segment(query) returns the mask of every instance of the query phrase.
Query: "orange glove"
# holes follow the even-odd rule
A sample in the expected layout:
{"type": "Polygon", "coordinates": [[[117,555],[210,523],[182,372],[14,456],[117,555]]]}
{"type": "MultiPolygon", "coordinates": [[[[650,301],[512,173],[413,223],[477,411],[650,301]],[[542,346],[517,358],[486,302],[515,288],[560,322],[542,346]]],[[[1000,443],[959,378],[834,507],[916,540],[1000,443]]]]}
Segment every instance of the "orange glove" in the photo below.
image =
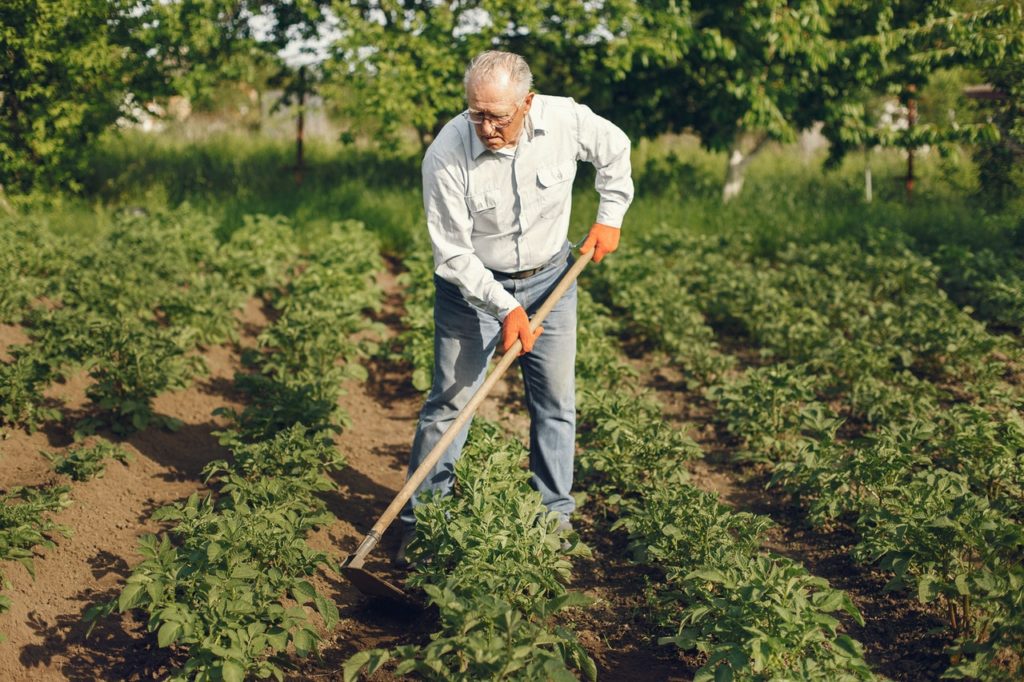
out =
{"type": "Polygon", "coordinates": [[[618,246],[620,235],[620,229],[598,223],[594,223],[588,235],[581,248],[581,252],[585,253],[594,247],[594,251],[593,262],[600,263],[604,256],[614,252],[618,246]]]}
{"type": "Polygon", "coordinates": [[[531,334],[529,320],[524,308],[520,306],[512,310],[505,318],[502,324],[502,353],[508,352],[517,339],[522,340],[522,350],[519,356],[532,351],[534,343],[544,330],[541,326],[531,334]]]}

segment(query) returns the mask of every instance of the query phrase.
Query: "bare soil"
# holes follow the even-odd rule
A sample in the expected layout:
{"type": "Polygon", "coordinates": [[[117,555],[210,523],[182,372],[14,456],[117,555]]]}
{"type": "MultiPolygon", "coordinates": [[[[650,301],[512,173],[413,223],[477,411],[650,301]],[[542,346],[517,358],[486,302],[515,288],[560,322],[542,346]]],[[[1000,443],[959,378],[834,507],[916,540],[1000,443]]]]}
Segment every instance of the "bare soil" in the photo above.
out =
{"type": "MultiPolygon", "coordinates": [[[[240,347],[253,344],[255,335],[266,322],[260,302],[254,299],[237,315],[244,335],[238,345],[209,348],[202,353],[209,371],[188,388],[159,396],[154,402],[155,412],[182,420],[182,427],[174,432],[150,428],[119,443],[133,456],[127,465],[110,461],[102,478],[77,483],[53,473],[50,463],[40,452],[63,453],[72,443],[73,424],[84,414],[89,377],[83,372],[49,388],[46,395],[62,402],[63,421],[32,434],[14,430],[0,444],[0,488],[59,483],[71,485],[72,505],[53,516],[53,520],[67,528],[70,537],[55,536],[56,548],[36,550],[35,580],[22,565],[7,563],[2,568],[13,585],[5,592],[14,602],[10,611],[0,616],[0,631],[8,638],[0,647],[0,678],[5,680],[146,679],[164,676],[169,658],[145,632],[144,625],[127,616],[99,623],[89,638],[82,616],[87,606],[116,597],[131,567],[141,560],[136,548],[140,534],[163,530],[149,518],[154,510],[203,489],[199,473],[208,462],[229,455],[211,433],[225,425],[211,414],[216,407],[242,407],[233,390],[233,375],[240,366],[240,347]]],[[[9,327],[2,331],[2,340],[21,344],[29,340],[23,331],[9,327]]]]}
{"type": "MultiPolygon", "coordinates": [[[[158,648],[142,622],[129,615],[103,620],[88,638],[81,614],[90,604],[115,598],[131,568],[141,560],[136,547],[140,534],[163,530],[148,518],[154,510],[204,488],[199,473],[208,462],[228,455],[211,433],[223,425],[210,414],[217,406],[242,407],[231,382],[240,365],[240,353],[268,322],[268,312],[254,299],[240,315],[241,342],[206,350],[203,354],[210,371],[187,389],[158,397],[157,412],[182,420],[183,428],[173,433],[150,428],[122,443],[134,456],[130,464],[108,463],[105,477],[72,485],[73,504],[54,518],[72,531],[69,538],[56,537],[57,547],[38,551],[35,580],[18,564],[0,566],[11,581],[12,610],[0,616],[0,631],[9,639],[0,645],[0,680],[162,680],[173,664],[173,653],[158,648]]],[[[798,560],[852,595],[869,622],[865,628],[850,627],[850,632],[864,643],[877,670],[898,680],[934,679],[942,668],[941,642],[927,632],[936,622],[909,599],[880,594],[884,578],[850,562],[847,552],[852,539],[841,534],[820,535],[802,526],[797,512],[763,489],[757,476],[729,464],[705,404],[686,392],[672,371],[646,356],[636,364],[665,405],[666,414],[708,447],[708,460],[693,465],[695,483],[719,492],[728,504],[770,515],[780,524],[769,540],[769,548],[798,560]]],[[[310,542],[340,560],[355,547],[401,487],[422,396],[411,387],[409,368],[388,361],[374,360],[366,383],[350,382],[340,403],[354,422],[337,440],[348,466],[334,476],[338,489],[323,496],[337,520],[313,534],[310,542]]],[[[627,561],[622,534],[610,533],[599,500],[586,501],[574,523],[595,556],[575,561],[574,587],[595,599],[593,606],[573,612],[567,619],[597,663],[600,680],[690,680],[700,660],[656,643],[659,633],[649,628],[643,592],[659,575],[627,561]]],[[[435,614],[390,608],[367,600],[341,576],[321,575],[316,586],[338,604],[342,621],[325,636],[320,657],[297,661],[291,679],[340,679],[343,662],[358,650],[427,640],[435,625],[435,614]]],[[[71,444],[69,429],[54,426],[33,434],[16,431],[0,442],[0,489],[60,481],[39,451],[60,452],[71,444]]],[[[482,408],[482,415],[497,420],[525,440],[528,432],[520,381],[514,370],[482,408]]],[[[83,412],[88,377],[81,374],[51,388],[51,396],[64,402],[68,424],[83,412]]],[[[401,326],[401,297],[392,269],[379,277],[388,297],[380,319],[394,334],[401,326]]],[[[398,540],[390,531],[366,567],[399,584],[403,576],[391,570],[388,559],[398,540]]],[[[8,347],[28,340],[21,329],[0,325],[0,358],[8,358],[8,347]]],[[[386,672],[374,679],[392,679],[386,672]]]]}
{"type": "MultiPolygon", "coordinates": [[[[339,521],[316,535],[313,544],[352,551],[404,483],[410,446],[423,396],[412,388],[410,368],[384,361],[374,361],[370,367],[370,378],[366,383],[352,385],[342,402],[353,419],[353,428],[341,435],[340,446],[348,459],[348,467],[337,474],[340,492],[327,498],[339,521]]],[[[576,523],[585,543],[595,548],[593,559],[577,559],[573,587],[595,599],[593,606],[573,613],[569,623],[597,663],[599,679],[626,682],[637,680],[688,680],[695,669],[668,647],[657,647],[654,636],[643,626],[643,587],[648,577],[639,568],[621,560],[623,549],[607,539],[606,527],[585,512],[576,523]]],[[[435,613],[404,610],[368,601],[342,579],[325,579],[318,585],[338,603],[343,621],[330,633],[326,633],[320,660],[302,661],[294,679],[341,679],[340,670],[347,658],[361,649],[427,641],[436,624],[435,613]]],[[[514,367],[498,385],[479,411],[482,417],[498,422],[524,442],[528,441],[529,420],[525,413],[522,380],[514,367]]],[[[398,541],[397,531],[391,530],[366,564],[368,569],[400,586],[403,575],[390,568],[389,559],[398,541]]],[[[402,307],[391,273],[381,276],[388,296],[380,319],[395,333],[400,328],[402,307]]],[[[393,679],[385,672],[375,674],[374,679],[393,679]]]]}
{"type": "Polygon", "coordinates": [[[802,563],[811,574],[827,579],[833,588],[846,591],[866,620],[863,627],[847,617],[842,618],[846,632],[864,645],[866,659],[875,671],[894,680],[937,680],[949,665],[949,658],[942,651],[953,643],[942,630],[942,621],[937,615],[917,602],[914,595],[886,592],[884,588],[890,577],[885,572],[854,562],[850,553],[858,539],[850,529],[841,525],[827,532],[810,527],[801,510],[780,490],[768,487],[770,472],[762,466],[737,463],[728,436],[720,431],[713,421],[713,410],[702,397],[686,390],[683,375],[657,354],[644,354],[633,360],[647,385],[662,402],[668,419],[687,431],[702,447],[706,456],[689,464],[694,486],[717,493],[722,502],[736,509],[770,517],[776,524],[767,534],[764,549],[802,563]]]}

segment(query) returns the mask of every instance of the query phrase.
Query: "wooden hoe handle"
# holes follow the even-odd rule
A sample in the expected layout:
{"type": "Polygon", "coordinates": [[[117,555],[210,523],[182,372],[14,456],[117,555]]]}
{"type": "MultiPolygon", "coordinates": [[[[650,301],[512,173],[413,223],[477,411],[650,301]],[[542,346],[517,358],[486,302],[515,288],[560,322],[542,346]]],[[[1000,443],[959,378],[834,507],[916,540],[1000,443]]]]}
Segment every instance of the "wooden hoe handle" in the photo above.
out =
{"type": "MultiPolygon", "coordinates": [[[[518,357],[523,345],[518,338],[500,360],[481,386],[477,390],[418,468],[412,473],[405,484],[347,562],[347,566],[360,567],[369,553],[379,542],[382,536],[458,434],[506,371],[518,357]]],[[[594,252],[592,248],[581,255],[563,277],[530,321],[530,330],[535,331],[569,288],[592,258],[594,252]]]]}

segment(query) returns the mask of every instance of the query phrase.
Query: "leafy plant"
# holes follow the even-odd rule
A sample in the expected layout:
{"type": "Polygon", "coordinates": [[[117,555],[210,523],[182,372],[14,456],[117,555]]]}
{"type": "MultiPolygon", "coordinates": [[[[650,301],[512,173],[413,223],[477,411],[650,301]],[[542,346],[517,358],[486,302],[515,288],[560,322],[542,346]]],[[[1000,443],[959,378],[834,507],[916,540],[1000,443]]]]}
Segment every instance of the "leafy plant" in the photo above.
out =
{"type": "Polygon", "coordinates": [[[326,553],[312,549],[304,540],[310,530],[333,519],[315,493],[331,488],[323,472],[341,467],[340,455],[322,438],[310,438],[304,425],[298,424],[266,442],[239,447],[237,465],[219,461],[209,464],[206,474],[220,485],[221,497],[192,495],[187,501],[158,510],[153,519],[176,522],[171,535],[142,537],[139,548],[144,560],[133,571],[118,599],[91,607],[85,616],[89,622],[113,612],[141,608],[149,615],[148,626],[160,647],[181,646],[188,650],[188,658],[172,678],[240,680],[251,677],[284,679],[285,655],[291,645],[300,656],[312,652],[320,638],[304,605],[312,604],[328,630],[338,622],[337,607],[310,584],[307,578],[320,569],[338,570],[326,553]]]}
{"type": "Polygon", "coordinates": [[[43,453],[53,464],[55,473],[67,475],[74,481],[83,481],[101,477],[105,474],[106,460],[111,459],[127,464],[130,460],[131,456],[128,451],[110,442],[99,442],[92,446],[76,446],[69,449],[65,454],[51,453],[43,453]]]}

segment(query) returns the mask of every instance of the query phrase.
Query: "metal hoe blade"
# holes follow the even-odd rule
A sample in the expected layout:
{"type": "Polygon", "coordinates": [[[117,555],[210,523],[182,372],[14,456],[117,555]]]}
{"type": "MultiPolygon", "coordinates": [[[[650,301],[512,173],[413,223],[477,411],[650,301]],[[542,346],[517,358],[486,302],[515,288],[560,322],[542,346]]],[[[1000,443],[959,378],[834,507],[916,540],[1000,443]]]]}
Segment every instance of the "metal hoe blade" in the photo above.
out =
{"type": "Polygon", "coordinates": [[[395,585],[371,573],[361,566],[342,566],[341,572],[362,594],[387,600],[405,606],[422,609],[422,605],[417,602],[395,585]]]}

